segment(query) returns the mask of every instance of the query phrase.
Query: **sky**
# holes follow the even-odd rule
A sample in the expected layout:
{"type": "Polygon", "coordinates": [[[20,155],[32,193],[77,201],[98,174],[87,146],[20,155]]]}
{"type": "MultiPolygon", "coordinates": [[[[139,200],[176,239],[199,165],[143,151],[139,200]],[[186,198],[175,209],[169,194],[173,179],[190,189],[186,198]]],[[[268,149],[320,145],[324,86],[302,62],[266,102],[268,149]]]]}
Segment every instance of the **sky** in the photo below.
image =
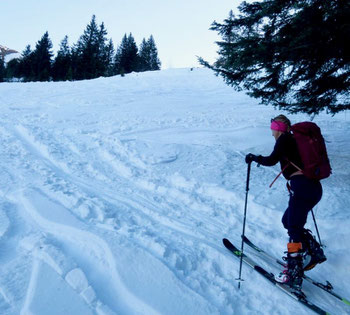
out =
{"type": "Polygon", "coordinates": [[[60,43],[66,34],[68,36],[70,45],[75,44],[95,13],[98,24],[104,23],[108,33],[108,38],[112,38],[115,48],[119,45],[124,34],[132,33],[138,46],[144,38],[148,39],[150,35],[154,37],[163,69],[172,68],[194,67],[199,66],[196,56],[200,56],[210,62],[215,62],[217,55],[217,46],[214,42],[220,39],[217,32],[208,30],[214,20],[221,22],[229,15],[230,10],[235,10],[241,0],[177,0],[173,1],[155,0],[55,0],[0,0],[0,45],[22,52],[28,44],[33,48],[47,30],[52,41],[54,53],[58,50],[60,43]]]}

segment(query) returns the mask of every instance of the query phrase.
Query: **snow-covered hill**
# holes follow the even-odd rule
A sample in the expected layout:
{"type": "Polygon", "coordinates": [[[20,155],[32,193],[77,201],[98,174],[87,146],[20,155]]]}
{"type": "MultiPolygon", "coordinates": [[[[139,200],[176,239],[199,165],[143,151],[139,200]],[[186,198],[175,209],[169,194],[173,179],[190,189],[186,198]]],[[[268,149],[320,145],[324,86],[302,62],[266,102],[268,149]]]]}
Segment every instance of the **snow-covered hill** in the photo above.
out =
{"type": "MultiPolygon", "coordinates": [[[[262,105],[225,85],[222,80],[205,69],[175,69],[77,82],[45,83],[0,83],[0,265],[0,314],[8,314],[211,314],[309,314],[305,308],[276,289],[255,272],[244,266],[242,290],[237,289],[239,262],[222,246],[221,239],[226,236],[239,245],[245,194],[246,168],[244,157],[246,153],[269,154],[274,144],[269,127],[270,118],[281,112],[262,105]]],[[[337,292],[350,299],[350,229],[350,172],[349,167],[350,145],[350,120],[345,112],[333,117],[322,114],[314,120],[321,127],[326,140],[334,174],[323,182],[324,197],[315,210],[328,261],[308,273],[318,281],[330,280],[337,292]]],[[[278,166],[270,168],[253,166],[251,174],[246,235],[276,256],[282,256],[288,236],[280,223],[288,198],[284,179],[280,178],[271,190],[267,187],[279,171],[278,166]]],[[[310,299],[334,314],[350,314],[350,308],[305,281],[304,290],[310,299]]],[[[305,115],[289,116],[295,122],[308,119],[305,115]]],[[[307,225],[314,230],[312,218],[307,225]]]]}

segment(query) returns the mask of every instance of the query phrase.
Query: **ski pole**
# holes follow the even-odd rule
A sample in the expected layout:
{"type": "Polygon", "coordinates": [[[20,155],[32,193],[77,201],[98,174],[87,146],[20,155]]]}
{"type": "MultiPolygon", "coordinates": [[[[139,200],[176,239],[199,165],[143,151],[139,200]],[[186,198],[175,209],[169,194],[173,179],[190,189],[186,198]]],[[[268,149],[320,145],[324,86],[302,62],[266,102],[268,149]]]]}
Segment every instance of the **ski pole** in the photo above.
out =
{"type": "Polygon", "coordinates": [[[240,289],[240,285],[243,280],[241,277],[242,270],[243,256],[244,243],[245,229],[246,220],[247,206],[248,196],[249,186],[249,182],[251,166],[251,162],[249,162],[248,165],[247,174],[246,187],[246,191],[245,204],[244,211],[243,228],[242,235],[241,252],[240,261],[239,278],[235,280],[239,281],[238,284],[238,289],[240,289]]]}
{"type": "Polygon", "coordinates": [[[318,228],[315,217],[313,210],[312,208],[311,211],[313,219],[315,226],[319,241],[321,247],[323,247],[320,237],[319,231],[318,228]]]}

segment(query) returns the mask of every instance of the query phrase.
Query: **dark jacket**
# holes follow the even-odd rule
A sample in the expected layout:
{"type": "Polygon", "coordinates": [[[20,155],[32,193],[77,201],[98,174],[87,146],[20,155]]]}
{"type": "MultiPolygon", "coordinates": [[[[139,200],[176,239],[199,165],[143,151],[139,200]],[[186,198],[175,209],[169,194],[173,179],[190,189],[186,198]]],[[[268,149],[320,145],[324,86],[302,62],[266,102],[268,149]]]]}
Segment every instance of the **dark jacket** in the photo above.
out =
{"type": "Polygon", "coordinates": [[[284,169],[283,174],[286,179],[289,180],[291,175],[299,170],[288,162],[290,161],[292,162],[302,169],[303,165],[300,157],[295,139],[291,133],[283,133],[277,140],[275,144],[273,152],[268,156],[258,156],[257,161],[260,164],[266,166],[272,166],[280,162],[281,168],[282,170],[288,163],[289,165],[284,169]]]}

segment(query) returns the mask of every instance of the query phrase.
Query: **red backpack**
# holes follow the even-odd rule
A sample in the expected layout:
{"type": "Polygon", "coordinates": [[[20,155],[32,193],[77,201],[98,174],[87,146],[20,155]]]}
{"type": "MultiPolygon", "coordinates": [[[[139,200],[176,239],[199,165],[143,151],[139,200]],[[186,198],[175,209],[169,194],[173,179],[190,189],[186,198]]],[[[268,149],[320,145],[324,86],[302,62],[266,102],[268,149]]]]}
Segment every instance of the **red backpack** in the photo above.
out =
{"type": "Polygon", "coordinates": [[[303,165],[304,166],[302,170],[303,174],[308,178],[320,180],[329,177],[332,172],[326,148],[324,139],[321,133],[320,129],[315,123],[311,122],[301,122],[291,126],[291,130],[293,134],[296,141],[303,165]]]}

